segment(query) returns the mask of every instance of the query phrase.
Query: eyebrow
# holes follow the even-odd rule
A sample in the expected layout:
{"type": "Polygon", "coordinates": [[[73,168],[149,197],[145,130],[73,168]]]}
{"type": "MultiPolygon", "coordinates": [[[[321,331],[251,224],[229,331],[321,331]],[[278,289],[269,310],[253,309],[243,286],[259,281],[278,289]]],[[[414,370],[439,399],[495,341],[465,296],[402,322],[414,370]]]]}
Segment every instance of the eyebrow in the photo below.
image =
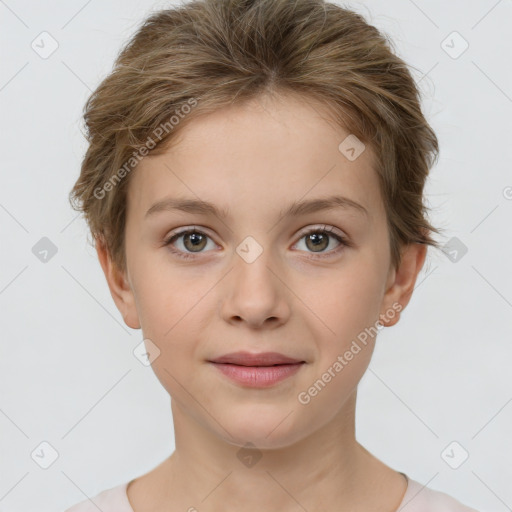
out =
{"type": "MultiPolygon", "coordinates": [[[[280,210],[280,218],[304,215],[326,210],[337,208],[350,209],[356,212],[363,214],[368,218],[368,212],[365,207],[351,199],[341,196],[330,196],[328,197],[299,201],[295,201],[285,210],[280,210]]],[[[202,200],[183,198],[172,198],[168,197],[161,200],[152,205],[146,213],[145,218],[159,212],[168,211],[181,211],[195,214],[214,215],[220,218],[225,218],[229,217],[229,212],[227,209],[219,208],[213,204],[202,200]]]]}

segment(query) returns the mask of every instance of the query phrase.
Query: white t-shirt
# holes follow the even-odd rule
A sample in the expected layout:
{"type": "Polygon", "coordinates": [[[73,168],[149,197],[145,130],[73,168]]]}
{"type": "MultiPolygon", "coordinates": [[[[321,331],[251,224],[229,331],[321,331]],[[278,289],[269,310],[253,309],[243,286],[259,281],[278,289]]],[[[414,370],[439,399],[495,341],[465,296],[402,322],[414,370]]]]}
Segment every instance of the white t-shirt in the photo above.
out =
{"type": "MultiPolygon", "coordinates": [[[[396,512],[479,512],[466,506],[447,494],[427,488],[418,482],[411,479],[404,474],[408,481],[408,487],[396,512]]],[[[129,502],[126,491],[128,482],[104,491],[100,493],[91,500],[85,500],[76,504],[64,512],[98,512],[98,508],[103,512],[134,512],[129,502]]]]}

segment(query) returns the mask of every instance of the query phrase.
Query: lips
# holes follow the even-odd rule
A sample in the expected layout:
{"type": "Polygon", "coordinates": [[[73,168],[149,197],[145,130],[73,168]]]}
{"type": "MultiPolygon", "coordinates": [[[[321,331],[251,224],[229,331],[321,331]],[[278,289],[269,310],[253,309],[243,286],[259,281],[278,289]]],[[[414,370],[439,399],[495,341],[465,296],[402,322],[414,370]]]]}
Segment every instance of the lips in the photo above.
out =
{"type": "Polygon", "coordinates": [[[271,366],[278,365],[295,364],[304,362],[303,360],[292,358],[276,352],[251,353],[249,352],[241,351],[223,355],[223,356],[209,361],[215,363],[230,364],[242,366],[249,366],[253,367],[262,366],[271,366]]]}
{"type": "Polygon", "coordinates": [[[227,354],[209,361],[213,367],[232,382],[239,386],[253,388],[259,388],[263,389],[273,387],[297,374],[300,370],[306,364],[304,360],[294,358],[275,352],[252,353],[241,351],[227,354]]]}

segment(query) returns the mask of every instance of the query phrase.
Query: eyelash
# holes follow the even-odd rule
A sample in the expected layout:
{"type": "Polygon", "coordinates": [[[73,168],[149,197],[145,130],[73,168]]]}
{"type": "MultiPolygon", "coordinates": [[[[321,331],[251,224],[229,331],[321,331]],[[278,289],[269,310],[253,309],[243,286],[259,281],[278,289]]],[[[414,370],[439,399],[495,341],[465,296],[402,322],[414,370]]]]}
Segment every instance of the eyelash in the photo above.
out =
{"type": "MultiPolygon", "coordinates": [[[[333,232],[334,227],[330,226],[328,230],[324,224],[324,228],[315,227],[310,229],[303,233],[299,239],[299,241],[305,237],[313,233],[319,233],[326,234],[336,239],[341,244],[336,248],[326,253],[310,253],[314,255],[308,257],[311,259],[322,259],[336,254],[341,251],[344,247],[350,247],[351,245],[347,238],[337,233],[333,232]],[[330,256],[324,256],[324,254],[328,254],[330,256]]],[[[169,247],[170,251],[183,259],[194,259],[197,257],[191,253],[180,251],[173,247],[173,242],[177,239],[188,234],[198,234],[203,235],[211,239],[206,233],[194,228],[189,228],[173,234],[165,240],[164,245],[169,247]]]]}

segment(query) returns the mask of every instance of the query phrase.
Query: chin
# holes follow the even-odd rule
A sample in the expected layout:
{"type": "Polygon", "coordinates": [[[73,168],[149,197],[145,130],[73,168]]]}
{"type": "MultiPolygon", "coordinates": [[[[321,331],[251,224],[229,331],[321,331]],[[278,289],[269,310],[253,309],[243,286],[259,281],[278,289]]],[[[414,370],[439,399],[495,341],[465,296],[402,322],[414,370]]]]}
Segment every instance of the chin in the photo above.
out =
{"type": "Polygon", "coordinates": [[[295,443],[304,437],[298,429],[293,420],[295,416],[291,408],[289,412],[283,413],[284,409],[281,406],[276,412],[265,414],[254,412],[254,414],[244,413],[237,417],[230,420],[226,417],[222,423],[231,436],[227,435],[225,431],[221,431],[222,436],[229,444],[243,448],[248,448],[249,443],[255,447],[262,450],[267,449],[278,449],[285,448],[295,443]]]}

